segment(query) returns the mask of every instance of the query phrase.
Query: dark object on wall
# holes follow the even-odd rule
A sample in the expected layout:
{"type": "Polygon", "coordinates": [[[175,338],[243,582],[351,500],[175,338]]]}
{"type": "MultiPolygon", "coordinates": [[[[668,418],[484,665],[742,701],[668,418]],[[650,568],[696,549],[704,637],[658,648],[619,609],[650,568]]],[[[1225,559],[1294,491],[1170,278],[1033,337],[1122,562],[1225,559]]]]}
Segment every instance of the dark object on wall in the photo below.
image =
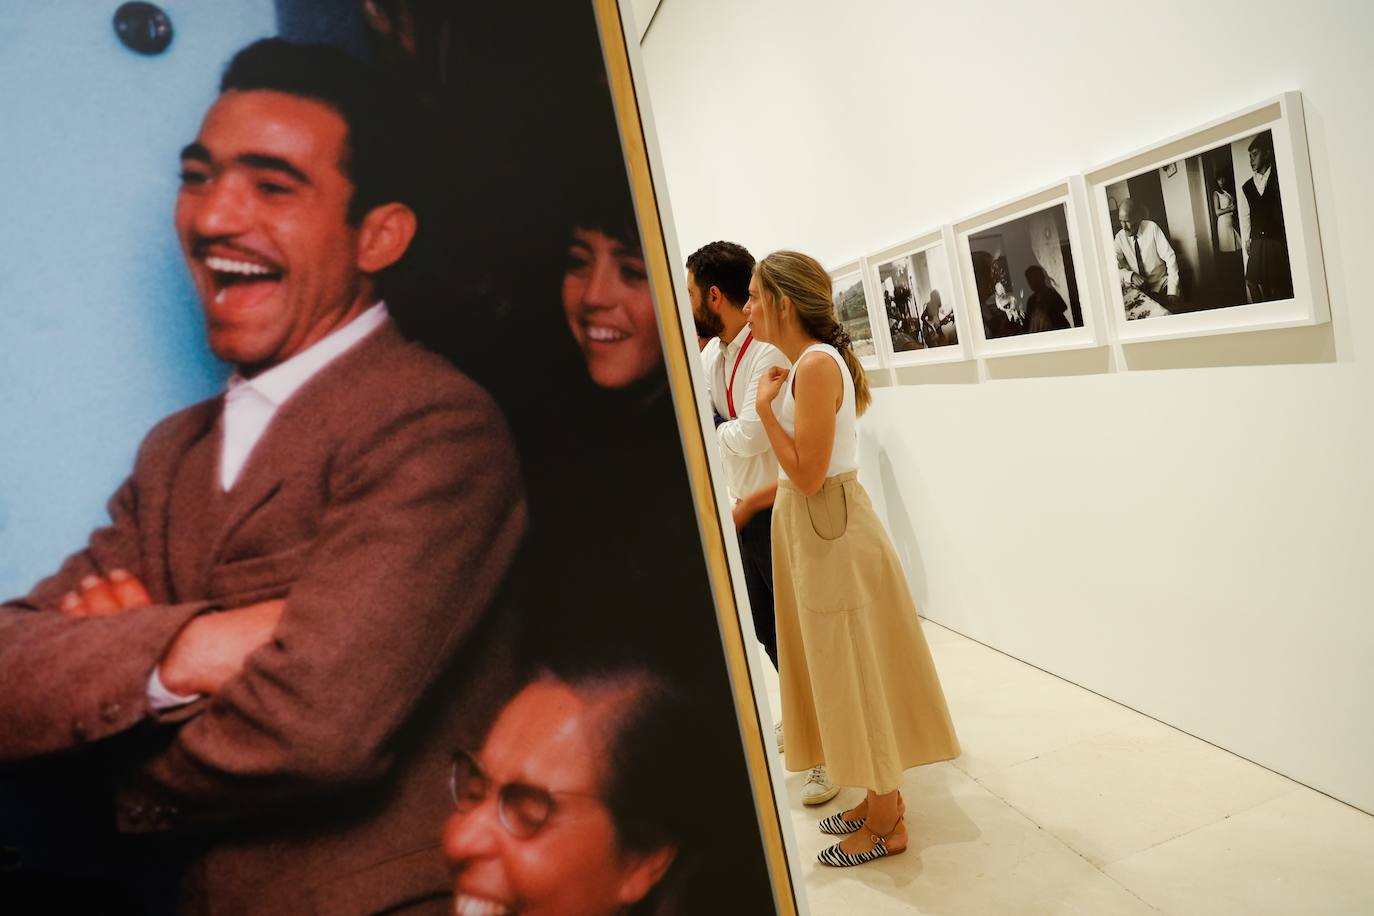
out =
{"type": "Polygon", "coordinates": [[[164,52],[172,41],[173,31],[170,19],[159,6],[146,2],[126,2],[116,10],[113,20],[115,32],[121,42],[131,50],[144,55],[155,55],[164,52]]]}
{"type": "Polygon", "coordinates": [[[311,44],[331,44],[361,59],[371,59],[363,11],[363,3],[358,0],[274,0],[278,36],[292,42],[311,44]]]}

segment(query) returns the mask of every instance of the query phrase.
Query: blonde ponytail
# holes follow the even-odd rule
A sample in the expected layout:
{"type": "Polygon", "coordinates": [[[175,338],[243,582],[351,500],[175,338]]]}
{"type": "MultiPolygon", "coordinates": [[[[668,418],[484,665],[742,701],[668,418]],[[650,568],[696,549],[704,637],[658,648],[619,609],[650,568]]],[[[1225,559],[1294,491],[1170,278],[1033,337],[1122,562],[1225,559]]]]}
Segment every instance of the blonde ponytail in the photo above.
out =
{"type": "Polygon", "coordinates": [[[803,329],[814,339],[834,346],[844,359],[854,385],[856,413],[862,415],[871,402],[871,394],[865,371],[853,349],[849,336],[836,317],[832,296],[832,280],[823,267],[813,258],[795,251],[776,251],[758,262],[755,273],[761,287],[775,305],[785,296],[792,302],[803,329]]]}

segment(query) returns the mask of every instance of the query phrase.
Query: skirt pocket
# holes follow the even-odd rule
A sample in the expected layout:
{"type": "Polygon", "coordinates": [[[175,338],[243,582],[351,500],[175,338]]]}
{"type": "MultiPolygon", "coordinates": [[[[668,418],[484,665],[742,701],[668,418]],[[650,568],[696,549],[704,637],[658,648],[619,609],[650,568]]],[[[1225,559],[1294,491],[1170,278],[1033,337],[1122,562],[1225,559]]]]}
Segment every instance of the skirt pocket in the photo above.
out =
{"type": "Polygon", "coordinates": [[[853,538],[845,536],[849,532],[851,489],[847,481],[844,485],[824,487],[819,493],[803,498],[805,517],[797,519],[797,567],[793,572],[798,591],[798,603],[810,611],[824,613],[852,611],[868,602],[863,590],[855,587],[856,568],[853,553],[853,538]]]}
{"type": "Polygon", "coordinates": [[[839,486],[824,487],[817,493],[805,498],[806,509],[812,530],[818,538],[827,541],[834,541],[845,533],[848,523],[848,486],[843,484],[839,486]]]}

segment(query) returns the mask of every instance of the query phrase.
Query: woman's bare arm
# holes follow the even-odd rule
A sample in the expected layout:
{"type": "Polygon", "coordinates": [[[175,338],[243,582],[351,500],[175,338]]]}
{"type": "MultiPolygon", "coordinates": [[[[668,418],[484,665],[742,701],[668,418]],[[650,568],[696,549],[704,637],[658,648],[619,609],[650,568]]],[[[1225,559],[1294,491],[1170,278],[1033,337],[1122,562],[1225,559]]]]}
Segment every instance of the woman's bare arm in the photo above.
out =
{"type": "Polygon", "coordinates": [[[838,365],[826,354],[813,352],[802,356],[793,378],[793,390],[795,403],[796,437],[788,437],[774,414],[772,398],[758,398],[758,409],[770,442],[784,472],[805,495],[818,492],[824,482],[834,444],[835,416],[843,397],[843,380],[838,365]]]}

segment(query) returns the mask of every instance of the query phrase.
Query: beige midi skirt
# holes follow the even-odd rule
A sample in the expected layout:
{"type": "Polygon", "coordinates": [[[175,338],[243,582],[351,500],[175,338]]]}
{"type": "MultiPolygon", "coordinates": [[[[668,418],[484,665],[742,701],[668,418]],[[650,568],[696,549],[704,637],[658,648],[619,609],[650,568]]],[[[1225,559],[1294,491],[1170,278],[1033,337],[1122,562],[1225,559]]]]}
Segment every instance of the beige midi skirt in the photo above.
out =
{"type": "Polygon", "coordinates": [[[833,783],[885,793],[901,787],[904,769],[958,757],[960,747],[901,564],[854,471],[829,477],[816,495],[806,497],[787,480],[780,480],[772,521],[773,570],[786,768],[797,772],[824,762],[833,783]]]}

